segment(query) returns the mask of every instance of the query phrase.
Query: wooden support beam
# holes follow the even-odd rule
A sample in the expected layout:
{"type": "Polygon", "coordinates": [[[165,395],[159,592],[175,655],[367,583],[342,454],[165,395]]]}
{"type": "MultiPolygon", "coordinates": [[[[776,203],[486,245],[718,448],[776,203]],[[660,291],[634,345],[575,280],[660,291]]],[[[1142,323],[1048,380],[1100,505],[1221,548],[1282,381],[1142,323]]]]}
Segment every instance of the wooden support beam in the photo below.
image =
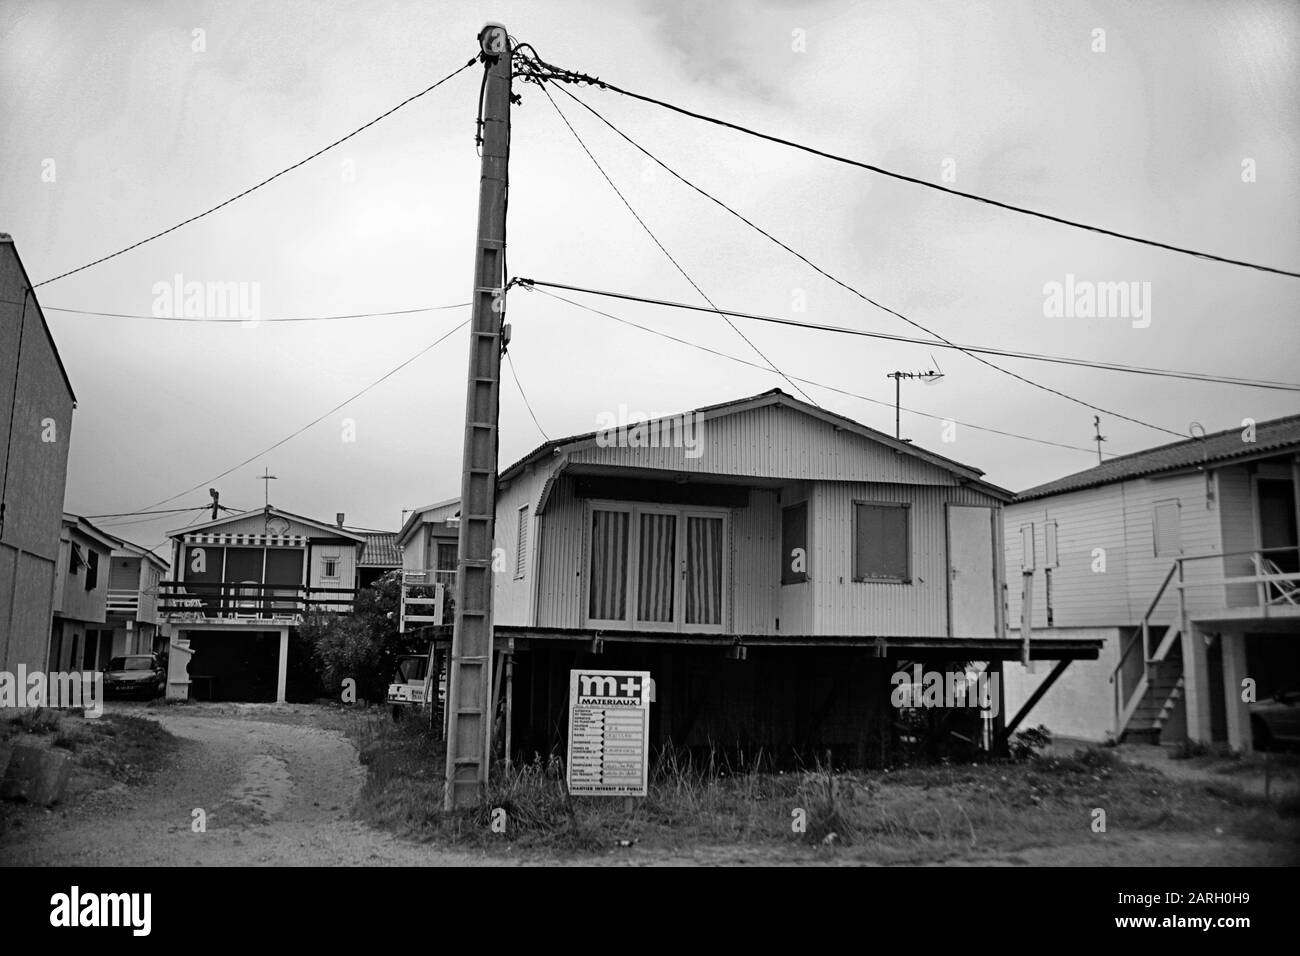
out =
{"type": "Polygon", "coordinates": [[[998,733],[996,743],[1000,745],[1009,739],[1024,718],[1042,698],[1071,663],[1071,659],[1064,659],[1059,661],[1050,673],[1033,693],[1013,718],[998,733]]]}

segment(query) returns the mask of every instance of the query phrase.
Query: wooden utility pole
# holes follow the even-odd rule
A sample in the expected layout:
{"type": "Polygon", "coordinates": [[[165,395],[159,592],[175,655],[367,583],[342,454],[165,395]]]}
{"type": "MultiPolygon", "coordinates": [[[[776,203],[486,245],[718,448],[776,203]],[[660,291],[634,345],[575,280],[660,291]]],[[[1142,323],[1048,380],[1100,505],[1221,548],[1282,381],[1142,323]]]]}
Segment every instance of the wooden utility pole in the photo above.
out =
{"type": "Polygon", "coordinates": [[[504,296],[505,225],[511,85],[511,52],[506,28],[490,22],[478,34],[486,72],[482,106],[481,175],[471,320],[454,626],[447,693],[447,748],[444,810],[476,805],[484,798],[490,756],[493,644],[492,603],[495,494],[497,477],[498,415],[504,296]]]}

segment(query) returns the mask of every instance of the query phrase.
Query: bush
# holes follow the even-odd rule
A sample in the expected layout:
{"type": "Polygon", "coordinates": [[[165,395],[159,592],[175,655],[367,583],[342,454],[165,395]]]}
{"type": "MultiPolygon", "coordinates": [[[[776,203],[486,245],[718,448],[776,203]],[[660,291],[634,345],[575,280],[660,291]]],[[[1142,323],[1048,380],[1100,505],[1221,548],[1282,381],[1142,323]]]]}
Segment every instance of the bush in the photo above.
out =
{"type": "Polygon", "coordinates": [[[1036,758],[1039,752],[1051,744],[1051,734],[1047,727],[1042,724],[1037,727],[1015,733],[1010,746],[1011,755],[1013,759],[1022,761],[1036,758]]]}
{"type": "Polygon", "coordinates": [[[358,591],[351,614],[313,614],[306,619],[299,631],[299,637],[310,652],[310,658],[323,692],[336,702],[341,698],[344,680],[355,680],[358,700],[383,700],[400,655],[427,651],[428,639],[398,632],[401,571],[392,571],[380,578],[370,587],[358,591]]]}

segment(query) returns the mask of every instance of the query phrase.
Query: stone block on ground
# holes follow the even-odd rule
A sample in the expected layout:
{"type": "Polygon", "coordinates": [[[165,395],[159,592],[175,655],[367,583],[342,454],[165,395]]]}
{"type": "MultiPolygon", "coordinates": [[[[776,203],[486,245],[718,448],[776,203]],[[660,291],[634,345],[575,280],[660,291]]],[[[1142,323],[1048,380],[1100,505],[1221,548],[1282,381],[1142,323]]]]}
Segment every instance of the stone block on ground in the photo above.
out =
{"type": "Polygon", "coordinates": [[[63,796],[71,775],[71,757],[66,753],[29,744],[19,744],[14,747],[3,779],[0,783],[0,799],[21,799],[40,806],[50,806],[63,796]]]}

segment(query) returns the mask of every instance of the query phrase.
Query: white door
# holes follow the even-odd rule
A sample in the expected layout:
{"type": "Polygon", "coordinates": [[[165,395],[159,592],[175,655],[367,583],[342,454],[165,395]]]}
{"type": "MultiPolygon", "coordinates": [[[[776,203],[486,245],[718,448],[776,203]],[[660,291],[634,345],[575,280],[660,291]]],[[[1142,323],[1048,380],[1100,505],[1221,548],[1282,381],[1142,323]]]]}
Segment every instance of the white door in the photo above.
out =
{"type": "Polygon", "coordinates": [[[994,637],[996,625],[995,606],[997,595],[994,567],[993,532],[993,508],[949,505],[947,509],[949,570],[950,635],[956,637],[994,637]]]}

